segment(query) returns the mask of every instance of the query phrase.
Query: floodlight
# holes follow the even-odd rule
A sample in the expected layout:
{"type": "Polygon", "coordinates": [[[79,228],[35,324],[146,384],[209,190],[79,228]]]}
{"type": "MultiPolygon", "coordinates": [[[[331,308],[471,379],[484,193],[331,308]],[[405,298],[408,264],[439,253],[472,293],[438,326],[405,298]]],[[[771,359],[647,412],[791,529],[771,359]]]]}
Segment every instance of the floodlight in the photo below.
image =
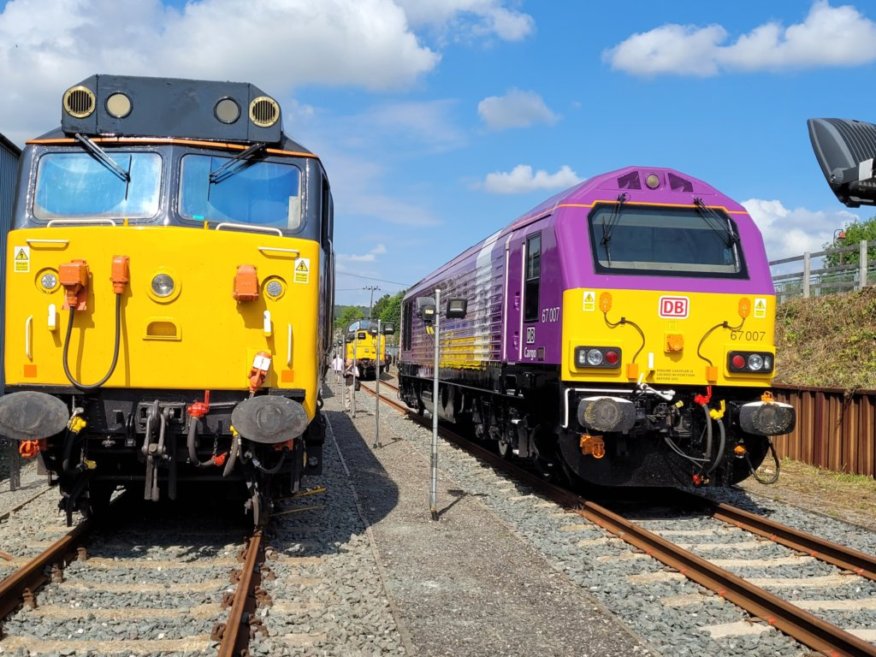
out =
{"type": "Polygon", "coordinates": [[[431,306],[433,309],[433,313],[434,315],[435,299],[432,297],[418,297],[416,300],[416,313],[419,317],[424,318],[423,312],[425,308],[431,306]]]}
{"type": "Polygon", "coordinates": [[[394,326],[391,324],[387,324],[383,326],[383,334],[386,335],[392,335],[395,333],[394,326]]]}
{"type": "Polygon", "coordinates": [[[811,142],[817,159],[831,189],[840,201],[849,207],[857,207],[863,204],[870,205],[876,204],[876,177],[874,177],[874,158],[876,158],[876,125],[856,120],[832,119],[809,119],[807,123],[811,142]]]}
{"type": "Polygon", "coordinates": [[[434,304],[429,305],[424,305],[420,310],[420,315],[423,320],[426,324],[432,324],[435,318],[436,312],[436,308],[434,304]]]}
{"type": "Polygon", "coordinates": [[[463,298],[452,298],[448,300],[446,311],[446,317],[449,319],[464,318],[467,313],[467,299],[463,298]]]}

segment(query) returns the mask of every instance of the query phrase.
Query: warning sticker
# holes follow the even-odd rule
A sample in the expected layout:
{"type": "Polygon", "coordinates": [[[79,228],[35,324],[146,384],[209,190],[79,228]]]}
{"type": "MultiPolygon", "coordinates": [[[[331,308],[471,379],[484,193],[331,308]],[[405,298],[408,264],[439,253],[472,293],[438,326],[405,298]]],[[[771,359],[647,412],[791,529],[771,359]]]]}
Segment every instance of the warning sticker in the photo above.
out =
{"type": "Polygon", "coordinates": [[[13,258],[14,262],[14,272],[19,273],[30,273],[30,246],[16,246],[14,250],[14,254],[13,258]]]}
{"type": "Polygon", "coordinates": [[[294,278],[293,276],[294,283],[303,283],[305,284],[309,282],[310,268],[310,258],[299,258],[295,261],[294,278]]]}
{"type": "Polygon", "coordinates": [[[767,298],[755,298],[754,303],[754,309],[753,314],[754,318],[765,318],[767,311],[767,298]]]}
{"type": "Polygon", "coordinates": [[[591,290],[585,290],[583,294],[583,311],[588,312],[593,312],[595,309],[595,292],[591,290]]]}

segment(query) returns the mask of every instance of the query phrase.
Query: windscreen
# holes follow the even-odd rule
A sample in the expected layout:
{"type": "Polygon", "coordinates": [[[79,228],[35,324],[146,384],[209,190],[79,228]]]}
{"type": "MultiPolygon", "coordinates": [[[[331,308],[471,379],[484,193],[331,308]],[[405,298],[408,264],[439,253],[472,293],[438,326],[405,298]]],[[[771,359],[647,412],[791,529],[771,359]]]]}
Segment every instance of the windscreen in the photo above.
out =
{"type": "Polygon", "coordinates": [[[87,152],[49,152],[39,158],[34,201],[33,214],[37,219],[48,220],[63,218],[115,218],[141,219],[154,217],[159,209],[159,197],[161,178],[161,156],[155,153],[139,152],[111,152],[107,155],[130,180],[123,179],[120,174],[87,152]]]}
{"type": "Polygon", "coordinates": [[[590,232],[597,272],[618,273],[728,277],[745,277],[745,267],[734,222],[724,213],[713,209],[619,205],[601,205],[590,214],[590,232]]]}
{"type": "Polygon", "coordinates": [[[233,160],[232,158],[193,154],[183,157],[180,186],[180,213],[184,218],[196,221],[227,222],[276,227],[282,229],[295,230],[301,226],[301,207],[300,170],[296,165],[260,160],[233,160]]]}

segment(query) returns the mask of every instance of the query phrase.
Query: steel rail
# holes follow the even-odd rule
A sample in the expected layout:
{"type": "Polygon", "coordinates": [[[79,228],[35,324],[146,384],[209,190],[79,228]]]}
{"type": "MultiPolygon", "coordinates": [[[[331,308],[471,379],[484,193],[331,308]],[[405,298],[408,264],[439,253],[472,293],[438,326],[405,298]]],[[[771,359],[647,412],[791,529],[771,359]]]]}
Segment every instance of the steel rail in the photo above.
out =
{"type": "Polygon", "coordinates": [[[811,648],[830,656],[876,656],[876,647],[788,602],[728,571],[715,565],[595,503],[584,501],[576,512],[690,579],[707,588],[811,648]]]}
{"type": "Polygon", "coordinates": [[[222,657],[234,657],[245,653],[250,637],[249,617],[255,606],[255,589],[259,582],[259,568],[263,558],[262,531],[256,531],[249,540],[246,550],[243,565],[227,621],[213,631],[221,637],[218,655],[222,657]],[[247,631],[241,631],[245,625],[247,631]]]}
{"type": "MultiPolygon", "coordinates": [[[[545,481],[540,477],[506,461],[496,454],[444,429],[441,433],[445,439],[533,487],[553,501],[572,510],[633,546],[750,613],[760,618],[801,643],[830,657],[876,657],[876,647],[844,630],[768,592],[643,528],[602,506],[582,498],[567,490],[545,481]]],[[[417,418],[408,408],[409,416],[417,418]]],[[[394,401],[383,398],[395,406],[394,401]]]]}
{"type": "Polygon", "coordinates": [[[59,563],[67,564],[76,558],[76,548],[93,528],[91,519],[85,519],[64,536],[57,540],[42,553],[5,578],[0,583],[0,619],[4,619],[21,605],[27,592],[33,593],[50,578],[45,573],[46,567],[59,563]]]}
{"type": "Polygon", "coordinates": [[[822,561],[852,572],[867,579],[876,580],[876,556],[871,555],[830,541],[725,503],[717,503],[695,494],[679,491],[686,498],[693,498],[694,502],[707,509],[712,517],[822,561]]]}

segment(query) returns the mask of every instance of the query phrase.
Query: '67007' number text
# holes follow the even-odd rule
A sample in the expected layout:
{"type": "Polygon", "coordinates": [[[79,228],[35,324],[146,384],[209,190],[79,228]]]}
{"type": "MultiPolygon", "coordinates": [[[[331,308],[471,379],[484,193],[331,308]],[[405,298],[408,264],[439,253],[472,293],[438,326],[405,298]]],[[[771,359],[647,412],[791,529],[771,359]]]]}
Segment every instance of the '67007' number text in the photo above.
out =
{"type": "Polygon", "coordinates": [[[731,331],[731,341],[759,342],[764,340],[766,333],[765,331],[731,331]]]}

